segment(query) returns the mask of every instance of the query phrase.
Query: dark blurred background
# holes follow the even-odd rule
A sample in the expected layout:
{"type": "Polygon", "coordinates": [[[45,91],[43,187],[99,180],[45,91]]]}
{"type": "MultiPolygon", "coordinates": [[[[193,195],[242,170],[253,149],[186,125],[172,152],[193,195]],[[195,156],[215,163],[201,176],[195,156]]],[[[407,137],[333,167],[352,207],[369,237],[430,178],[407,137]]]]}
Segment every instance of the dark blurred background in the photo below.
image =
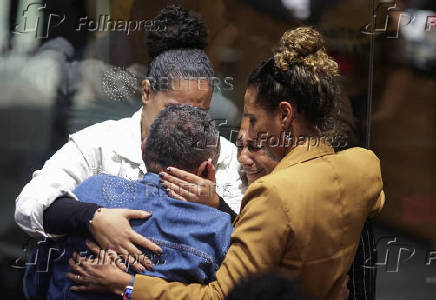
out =
{"type": "Polygon", "coordinates": [[[434,0],[401,0],[393,1],[351,0],[209,0],[164,1],[116,0],[82,1],[1,0],[0,6],[0,189],[2,197],[0,203],[0,290],[4,299],[23,299],[21,288],[22,269],[17,258],[23,255],[23,248],[28,238],[14,222],[15,199],[33,172],[67,140],[69,134],[97,122],[129,116],[140,107],[140,84],[145,74],[148,61],[144,40],[146,32],[142,29],[129,32],[105,28],[101,18],[126,21],[150,20],[166,5],[175,3],[200,12],[209,28],[209,45],[207,50],[219,78],[231,77],[234,88],[218,90],[214,93],[211,114],[216,120],[227,120],[220,129],[227,137],[239,124],[246,78],[253,67],[269,55],[280,37],[288,28],[303,24],[313,25],[324,34],[330,55],[339,63],[342,76],[345,106],[350,112],[346,119],[349,126],[350,143],[370,148],[380,157],[387,201],[384,210],[375,223],[379,261],[377,299],[436,299],[436,259],[426,265],[431,250],[436,251],[436,88],[436,4],[434,0]],[[373,6],[376,16],[372,27],[373,6]],[[79,27],[85,20],[89,26],[79,27]]]}

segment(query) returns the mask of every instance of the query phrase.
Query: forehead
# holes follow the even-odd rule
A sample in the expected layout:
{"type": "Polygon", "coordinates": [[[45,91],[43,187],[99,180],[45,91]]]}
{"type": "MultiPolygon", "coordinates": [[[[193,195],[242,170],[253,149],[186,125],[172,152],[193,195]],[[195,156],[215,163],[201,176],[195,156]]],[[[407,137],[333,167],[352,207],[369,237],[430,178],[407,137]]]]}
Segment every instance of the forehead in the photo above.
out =
{"type": "Polygon", "coordinates": [[[244,113],[246,114],[250,114],[256,107],[255,103],[256,105],[257,90],[255,87],[251,86],[249,86],[246,90],[244,97],[244,113]]]}
{"type": "Polygon", "coordinates": [[[212,89],[207,79],[196,78],[184,79],[178,78],[174,78],[170,89],[160,92],[164,93],[168,103],[190,104],[197,107],[205,109],[209,108],[212,96],[212,89]]]}
{"type": "Polygon", "coordinates": [[[238,137],[239,138],[241,139],[246,137],[246,134],[249,129],[249,118],[244,116],[242,118],[240,127],[238,137]]]}

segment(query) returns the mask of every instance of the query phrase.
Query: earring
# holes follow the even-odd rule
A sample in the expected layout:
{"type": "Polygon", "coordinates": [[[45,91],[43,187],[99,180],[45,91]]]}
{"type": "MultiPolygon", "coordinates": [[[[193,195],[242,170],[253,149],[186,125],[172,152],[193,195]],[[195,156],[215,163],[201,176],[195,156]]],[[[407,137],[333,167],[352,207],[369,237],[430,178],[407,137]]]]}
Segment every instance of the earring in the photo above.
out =
{"type": "Polygon", "coordinates": [[[284,146],[287,147],[289,146],[292,139],[292,135],[290,130],[283,129],[284,135],[284,146]]]}

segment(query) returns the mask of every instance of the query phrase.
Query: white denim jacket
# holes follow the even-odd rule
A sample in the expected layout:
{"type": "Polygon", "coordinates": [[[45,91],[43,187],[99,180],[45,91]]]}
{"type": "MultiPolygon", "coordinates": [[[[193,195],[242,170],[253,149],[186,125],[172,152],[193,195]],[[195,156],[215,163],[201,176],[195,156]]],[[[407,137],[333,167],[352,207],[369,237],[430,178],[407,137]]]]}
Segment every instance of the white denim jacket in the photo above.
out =
{"type": "MultiPolygon", "coordinates": [[[[77,185],[89,177],[101,173],[118,176],[132,180],[141,179],[147,171],[142,159],[141,146],[141,109],[131,117],[115,121],[111,120],[96,124],[69,136],[69,141],[50,158],[44,165],[42,169],[34,172],[31,180],[24,188],[16,200],[15,220],[22,229],[32,236],[51,236],[43,231],[43,213],[59,196],[68,195],[77,199],[71,192],[77,185]]],[[[239,174],[240,166],[237,160],[237,147],[221,136],[220,141],[221,145],[216,172],[217,192],[235,212],[239,213],[241,200],[245,189],[239,174]]]]}

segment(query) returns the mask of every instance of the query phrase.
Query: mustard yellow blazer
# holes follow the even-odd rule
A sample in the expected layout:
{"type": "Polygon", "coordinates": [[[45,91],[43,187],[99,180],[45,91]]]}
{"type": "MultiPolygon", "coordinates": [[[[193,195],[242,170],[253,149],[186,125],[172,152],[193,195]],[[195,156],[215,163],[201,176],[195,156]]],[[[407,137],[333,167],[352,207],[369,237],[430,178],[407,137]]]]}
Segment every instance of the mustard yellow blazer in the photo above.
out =
{"type": "Polygon", "coordinates": [[[327,143],[321,143],[317,146],[300,145],[289,152],[270,174],[255,181],[248,189],[242,201],[240,213],[234,223],[234,231],[231,238],[231,245],[224,261],[216,274],[217,280],[207,285],[196,284],[168,283],[162,279],[136,275],[132,299],[223,299],[240,279],[250,274],[257,274],[277,269],[292,276],[304,292],[319,299],[325,299],[335,284],[350,268],[359,243],[361,229],[366,219],[380,211],[385,201],[379,161],[373,152],[358,147],[335,153],[327,143]]]}

